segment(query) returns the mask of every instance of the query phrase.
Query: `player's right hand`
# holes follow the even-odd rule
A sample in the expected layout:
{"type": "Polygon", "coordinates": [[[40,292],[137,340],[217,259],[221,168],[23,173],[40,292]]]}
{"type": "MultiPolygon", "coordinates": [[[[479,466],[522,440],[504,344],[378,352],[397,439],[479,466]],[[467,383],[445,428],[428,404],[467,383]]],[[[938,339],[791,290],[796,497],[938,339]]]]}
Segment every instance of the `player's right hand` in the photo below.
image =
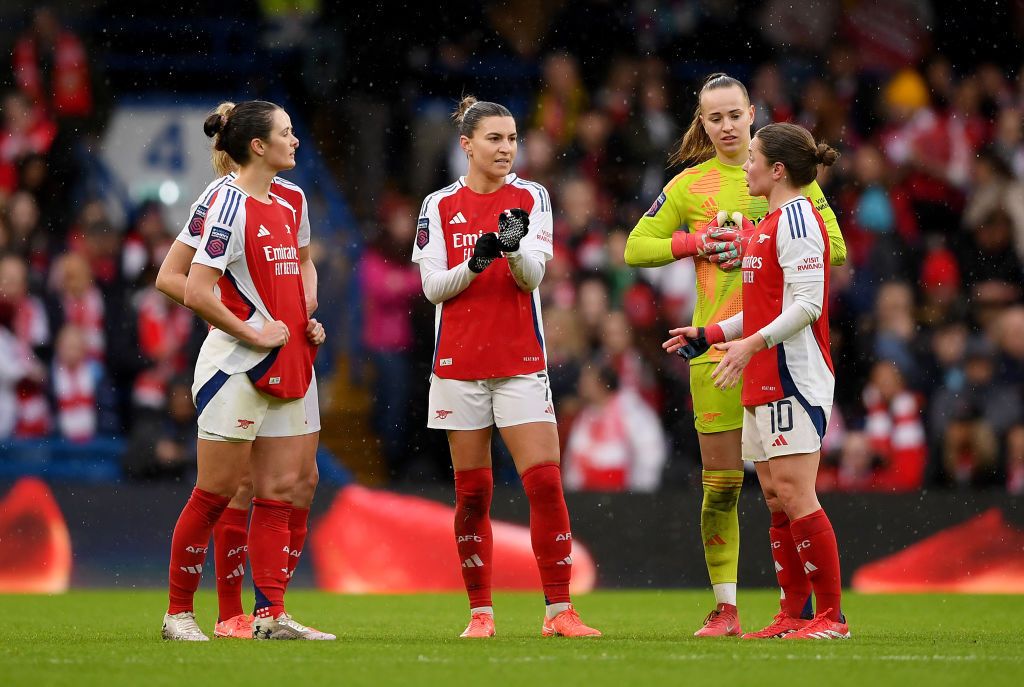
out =
{"type": "Polygon", "coordinates": [[[675,329],[669,331],[671,338],[663,342],[662,346],[669,354],[674,353],[688,360],[695,358],[707,351],[710,347],[705,336],[705,328],[689,326],[675,329]]]}
{"type": "Polygon", "coordinates": [[[474,248],[473,254],[469,261],[469,269],[475,273],[481,273],[495,259],[499,257],[501,249],[497,234],[493,233],[484,233],[478,238],[474,248]]]}
{"type": "Polygon", "coordinates": [[[290,335],[287,325],[283,321],[277,320],[266,322],[262,330],[257,333],[256,345],[263,348],[276,348],[284,345],[288,342],[290,335]]]}

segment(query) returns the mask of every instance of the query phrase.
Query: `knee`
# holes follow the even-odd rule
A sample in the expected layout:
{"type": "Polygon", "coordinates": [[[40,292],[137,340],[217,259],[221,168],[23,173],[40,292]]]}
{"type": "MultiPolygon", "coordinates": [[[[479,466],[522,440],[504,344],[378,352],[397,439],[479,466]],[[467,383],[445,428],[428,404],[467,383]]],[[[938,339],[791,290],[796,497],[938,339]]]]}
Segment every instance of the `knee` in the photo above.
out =
{"type": "Polygon", "coordinates": [[[777,512],[781,512],[785,510],[784,504],[783,503],[776,493],[772,492],[771,495],[765,492],[765,502],[770,512],[774,513],[777,512]]]}
{"type": "Polygon", "coordinates": [[[255,486],[255,496],[259,498],[274,500],[292,503],[296,492],[296,487],[299,482],[299,470],[287,471],[262,477],[255,486]]]}
{"type": "Polygon", "coordinates": [[[295,506],[300,507],[308,507],[312,502],[319,480],[319,475],[318,470],[314,464],[312,469],[298,479],[296,483],[292,501],[295,506]]]}

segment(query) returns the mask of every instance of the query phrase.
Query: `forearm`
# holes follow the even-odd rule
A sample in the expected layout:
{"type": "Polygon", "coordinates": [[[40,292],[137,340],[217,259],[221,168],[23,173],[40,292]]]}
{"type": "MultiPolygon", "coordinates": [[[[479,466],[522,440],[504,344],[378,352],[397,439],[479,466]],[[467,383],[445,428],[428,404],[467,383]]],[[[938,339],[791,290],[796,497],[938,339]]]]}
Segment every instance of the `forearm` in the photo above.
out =
{"type": "Polygon", "coordinates": [[[539,286],[544,276],[546,268],[546,263],[544,255],[537,251],[524,252],[518,251],[506,254],[511,272],[519,288],[526,292],[531,292],[539,286]]]}
{"type": "Polygon", "coordinates": [[[676,260],[672,250],[672,237],[661,238],[639,235],[634,231],[628,236],[624,256],[625,262],[629,265],[639,267],[657,267],[672,263],[676,260]]]}
{"type": "Polygon", "coordinates": [[[164,274],[162,268],[156,279],[155,286],[159,291],[180,305],[184,305],[185,295],[185,287],[187,280],[187,274],[164,274]]]}
{"type": "Polygon", "coordinates": [[[300,263],[300,272],[305,296],[307,317],[312,315],[318,309],[317,289],[318,291],[318,275],[315,265],[311,259],[306,259],[300,263]]]}
{"type": "Polygon", "coordinates": [[[759,331],[766,344],[770,348],[788,339],[816,321],[821,316],[824,291],[824,284],[820,282],[806,282],[793,285],[796,287],[794,302],[788,306],[771,322],[759,331]]]}
{"type": "Polygon", "coordinates": [[[432,304],[439,304],[457,295],[467,288],[477,275],[468,268],[468,260],[450,269],[446,269],[440,261],[425,259],[420,262],[421,282],[425,296],[432,304]]]}
{"type": "Polygon", "coordinates": [[[190,290],[186,288],[184,304],[209,324],[214,327],[239,340],[253,345],[257,344],[257,331],[245,323],[232,313],[210,289],[205,290],[195,289],[190,290]]]}
{"type": "Polygon", "coordinates": [[[741,337],[743,329],[743,313],[742,311],[716,324],[722,329],[723,341],[730,341],[741,337]]]}

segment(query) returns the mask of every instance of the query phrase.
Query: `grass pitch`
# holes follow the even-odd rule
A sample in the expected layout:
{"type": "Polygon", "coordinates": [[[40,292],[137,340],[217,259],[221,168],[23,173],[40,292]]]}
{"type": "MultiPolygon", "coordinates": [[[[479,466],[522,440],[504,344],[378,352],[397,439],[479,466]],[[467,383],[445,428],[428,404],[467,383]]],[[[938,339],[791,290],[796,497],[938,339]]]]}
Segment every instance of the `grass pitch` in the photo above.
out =
{"type": "MultiPolygon", "coordinates": [[[[167,597],[160,591],[75,592],[60,596],[0,596],[0,686],[43,685],[171,685],[183,687],[277,684],[298,687],[321,685],[527,685],[531,687],[629,685],[772,686],[902,685],[1021,685],[1024,677],[1024,596],[844,596],[853,639],[845,642],[792,642],[692,638],[692,633],[712,605],[710,591],[599,592],[575,599],[583,618],[606,633],[603,638],[580,640],[540,637],[542,605],[538,594],[498,594],[495,601],[498,636],[492,640],[459,640],[468,617],[463,595],[343,596],[297,590],[289,594],[289,609],[298,620],[338,633],[338,642],[260,642],[221,639],[199,644],[162,642],[158,635],[167,597]]],[[[778,606],[775,591],[741,591],[741,619],[746,630],[767,625],[778,606]]],[[[208,591],[197,598],[198,619],[204,630],[212,631],[216,599],[208,591]]]]}

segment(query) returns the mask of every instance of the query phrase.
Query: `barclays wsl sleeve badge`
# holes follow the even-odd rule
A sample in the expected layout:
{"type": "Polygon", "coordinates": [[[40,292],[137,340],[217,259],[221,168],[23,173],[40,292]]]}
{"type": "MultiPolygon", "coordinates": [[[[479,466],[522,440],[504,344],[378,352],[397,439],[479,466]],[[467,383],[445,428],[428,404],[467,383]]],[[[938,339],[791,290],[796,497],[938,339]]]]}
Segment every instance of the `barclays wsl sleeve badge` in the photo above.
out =
{"type": "Polygon", "coordinates": [[[189,232],[191,236],[200,236],[203,230],[205,218],[207,213],[207,208],[202,205],[198,205],[188,225],[189,232]]]}
{"type": "Polygon", "coordinates": [[[221,258],[226,252],[227,246],[231,236],[231,232],[227,229],[222,227],[213,227],[210,233],[210,237],[206,245],[206,252],[212,258],[221,258]]]}
{"type": "Polygon", "coordinates": [[[421,251],[429,243],[429,218],[425,217],[418,218],[417,227],[416,245],[421,251]]]}
{"type": "Polygon", "coordinates": [[[650,217],[654,217],[660,209],[666,200],[666,195],[663,191],[652,205],[645,214],[645,216],[650,217]]]}

